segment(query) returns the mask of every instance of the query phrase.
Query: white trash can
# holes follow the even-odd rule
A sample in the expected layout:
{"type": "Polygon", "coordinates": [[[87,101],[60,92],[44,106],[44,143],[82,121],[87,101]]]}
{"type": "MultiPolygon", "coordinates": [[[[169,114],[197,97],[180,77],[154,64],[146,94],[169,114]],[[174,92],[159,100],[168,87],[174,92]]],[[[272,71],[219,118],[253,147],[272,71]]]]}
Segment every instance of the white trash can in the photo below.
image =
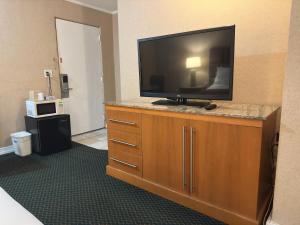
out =
{"type": "Polygon", "coordinates": [[[15,150],[15,154],[21,156],[25,156],[30,155],[32,151],[31,148],[31,133],[25,132],[26,131],[23,131],[19,132],[11,134],[12,142],[15,150]]]}

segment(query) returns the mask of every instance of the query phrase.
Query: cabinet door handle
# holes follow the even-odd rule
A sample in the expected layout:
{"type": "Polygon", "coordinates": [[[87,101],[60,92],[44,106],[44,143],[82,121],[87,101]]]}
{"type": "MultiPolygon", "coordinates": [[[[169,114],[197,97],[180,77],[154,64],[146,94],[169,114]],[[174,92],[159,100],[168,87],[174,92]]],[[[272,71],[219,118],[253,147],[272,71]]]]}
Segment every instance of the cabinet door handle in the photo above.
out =
{"type": "Polygon", "coordinates": [[[194,162],[194,152],[193,145],[194,139],[193,141],[194,137],[193,139],[194,128],[191,127],[190,130],[190,193],[194,192],[193,191],[193,170],[194,164],[193,166],[194,162]]]}
{"type": "Polygon", "coordinates": [[[125,121],[113,119],[109,119],[109,121],[117,123],[125,124],[130,125],[136,125],[136,123],[135,122],[125,121]]]}
{"type": "Polygon", "coordinates": [[[114,158],[112,157],[109,158],[114,161],[122,164],[133,168],[137,168],[137,166],[133,164],[128,163],[114,158]]]}
{"type": "Polygon", "coordinates": [[[115,139],[109,139],[110,141],[121,144],[130,146],[131,147],[136,147],[137,145],[122,141],[115,139]]]}
{"type": "Polygon", "coordinates": [[[183,126],[182,129],[182,170],[183,176],[182,180],[183,190],[185,190],[186,184],[185,168],[185,150],[186,144],[185,140],[186,136],[185,131],[185,126],[183,126]]]}

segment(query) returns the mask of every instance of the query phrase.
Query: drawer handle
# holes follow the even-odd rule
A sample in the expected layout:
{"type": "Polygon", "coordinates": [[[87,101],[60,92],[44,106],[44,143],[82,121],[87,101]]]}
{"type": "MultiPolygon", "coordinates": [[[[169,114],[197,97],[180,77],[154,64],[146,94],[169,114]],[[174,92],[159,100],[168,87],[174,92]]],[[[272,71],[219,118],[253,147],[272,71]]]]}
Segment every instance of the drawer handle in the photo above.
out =
{"type": "Polygon", "coordinates": [[[118,140],[114,139],[109,139],[110,141],[121,144],[126,145],[133,147],[136,147],[138,145],[133,144],[118,140]]]}
{"type": "Polygon", "coordinates": [[[128,166],[133,168],[137,168],[137,166],[133,164],[128,163],[114,158],[112,157],[109,158],[114,161],[128,166]]]}
{"type": "Polygon", "coordinates": [[[136,125],[136,123],[134,122],[125,121],[112,119],[109,119],[109,121],[117,123],[120,123],[130,125],[136,125]]]}

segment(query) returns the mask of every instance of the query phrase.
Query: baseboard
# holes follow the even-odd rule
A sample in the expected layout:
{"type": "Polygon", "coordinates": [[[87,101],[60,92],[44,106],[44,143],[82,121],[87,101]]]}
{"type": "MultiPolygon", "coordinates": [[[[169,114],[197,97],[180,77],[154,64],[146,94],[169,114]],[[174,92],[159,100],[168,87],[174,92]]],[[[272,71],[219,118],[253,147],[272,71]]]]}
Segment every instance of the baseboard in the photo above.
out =
{"type": "Polygon", "coordinates": [[[8,154],[14,152],[14,148],[13,145],[9,146],[0,148],[0,155],[3,155],[8,154]]]}

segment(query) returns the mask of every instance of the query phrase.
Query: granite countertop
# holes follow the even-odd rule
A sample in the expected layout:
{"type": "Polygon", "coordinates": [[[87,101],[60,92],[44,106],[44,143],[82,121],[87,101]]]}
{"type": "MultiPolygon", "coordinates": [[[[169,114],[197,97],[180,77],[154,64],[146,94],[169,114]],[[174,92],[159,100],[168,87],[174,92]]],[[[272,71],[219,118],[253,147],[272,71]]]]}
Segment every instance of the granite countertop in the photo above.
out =
{"type": "Polygon", "coordinates": [[[238,104],[223,102],[214,102],[218,107],[212,110],[208,110],[194,106],[188,106],[182,105],[176,106],[154,105],[150,103],[154,101],[159,99],[153,98],[140,98],[132,100],[124,101],[111,101],[104,103],[107,105],[116,106],[120,106],[136,108],[145,109],[174,112],[196,114],[202,115],[223,116],[237,118],[247,119],[251,119],[264,120],[272,113],[281,107],[277,105],[268,105],[246,104],[238,104]]]}

